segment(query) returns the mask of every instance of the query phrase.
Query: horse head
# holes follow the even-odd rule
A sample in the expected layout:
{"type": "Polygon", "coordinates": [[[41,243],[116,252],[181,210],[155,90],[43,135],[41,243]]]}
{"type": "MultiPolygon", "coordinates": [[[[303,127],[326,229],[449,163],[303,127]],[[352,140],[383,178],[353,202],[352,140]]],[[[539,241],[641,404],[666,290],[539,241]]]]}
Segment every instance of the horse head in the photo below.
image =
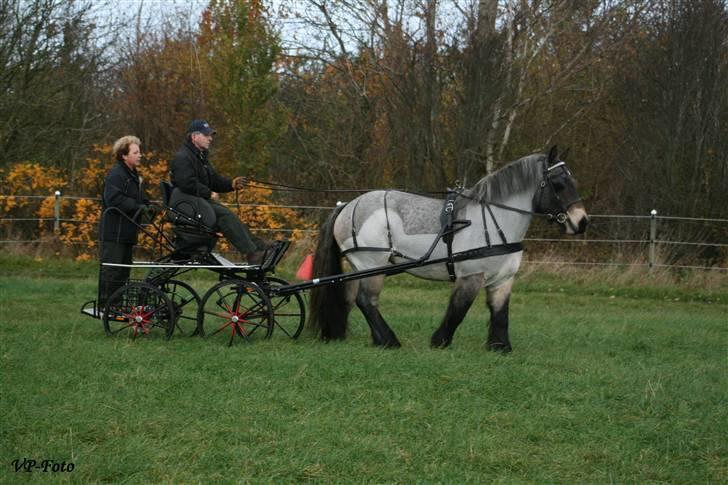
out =
{"type": "Polygon", "coordinates": [[[566,234],[574,235],[584,233],[589,223],[588,217],[582,200],[577,191],[576,182],[564,161],[559,159],[558,150],[555,144],[549,152],[543,172],[543,178],[538,189],[533,198],[533,203],[535,212],[547,215],[551,221],[559,223],[566,234]]]}

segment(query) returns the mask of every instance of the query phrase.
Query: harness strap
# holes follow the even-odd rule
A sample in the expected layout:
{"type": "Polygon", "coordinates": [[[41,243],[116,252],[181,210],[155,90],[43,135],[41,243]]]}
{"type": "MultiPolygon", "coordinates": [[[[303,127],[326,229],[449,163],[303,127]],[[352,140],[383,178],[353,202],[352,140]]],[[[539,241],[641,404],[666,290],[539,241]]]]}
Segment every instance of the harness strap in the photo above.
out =
{"type": "Polygon", "coordinates": [[[357,241],[356,212],[360,199],[357,200],[353,207],[352,211],[351,232],[354,245],[353,247],[343,251],[342,256],[350,252],[357,250],[379,252],[389,252],[395,256],[404,257],[408,259],[414,259],[403,255],[398,251],[394,249],[388,213],[387,196],[390,191],[385,191],[384,196],[384,206],[388,243],[389,247],[384,248],[378,247],[360,246],[357,241]]]}
{"type": "Polygon", "coordinates": [[[485,204],[481,202],[480,207],[481,205],[481,214],[483,223],[484,233],[486,245],[489,249],[491,246],[490,237],[489,235],[486,216],[485,213],[485,204]]]}
{"type": "Polygon", "coordinates": [[[354,246],[352,249],[358,249],[359,247],[357,240],[356,234],[357,234],[355,218],[356,210],[360,201],[358,198],[353,208],[352,213],[351,230],[354,246]]]}
{"type": "Polygon", "coordinates": [[[384,205],[385,218],[387,229],[387,233],[389,248],[393,250],[393,245],[391,232],[390,223],[388,217],[387,194],[388,196],[389,191],[385,191],[384,194],[383,207],[384,205]]]}
{"type": "Polygon", "coordinates": [[[443,234],[441,239],[446,243],[447,253],[447,257],[446,266],[450,280],[454,282],[456,278],[454,267],[452,244],[455,231],[453,227],[453,223],[455,202],[458,196],[457,192],[448,192],[447,196],[444,203],[443,211],[441,217],[441,222],[443,234]]]}
{"type": "Polygon", "coordinates": [[[510,243],[488,247],[483,247],[462,251],[454,254],[453,258],[456,262],[473,259],[478,259],[509,254],[522,251],[524,250],[522,242],[517,242],[515,243],[510,243]]]}
{"type": "MultiPolygon", "coordinates": [[[[342,256],[354,251],[361,251],[382,252],[388,252],[397,253],[396,256],[403,256],[398,253],[390,248],[372,247],[364,246],[357,246],[350,248],[343,251],[341,253],[342,256]]],[[[407,258],[410,259],[412,258],[407,258]]]]}
{"type": "Polygon", "coordinates": [[[505,236],[492,211],[489,204],[485,204],[486,208],[487,208],[490,215],[493,220],[496,229],[499,235],[501,240],[504,245],[508,244],[507,240],[505,236]]]}

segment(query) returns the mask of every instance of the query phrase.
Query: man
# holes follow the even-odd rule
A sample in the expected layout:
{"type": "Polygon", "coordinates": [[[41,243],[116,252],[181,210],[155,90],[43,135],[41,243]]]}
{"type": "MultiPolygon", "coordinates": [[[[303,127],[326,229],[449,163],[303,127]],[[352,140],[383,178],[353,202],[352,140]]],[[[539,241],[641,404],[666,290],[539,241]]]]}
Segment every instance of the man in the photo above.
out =
{"type": "MultiPolygon", "coordinates": [[[[138,228],[142,215],[152,216],[156,209],[151,205],[142,188],[142,179],[136,170],[141,161],[140,140],[135,136],[124,136],[114,143],[112,151],[116,162],[105,178],[102,201],[103,217],[101,224],[101,263],[131,264],[133,247],[136,243],[138,228]]],[[[130,273],[130,267],[108,266],[102,265],[100,269],[98,308],[104,309],[108,299],[115,290],[126,284],[130,273]]]]}
{"type": "Polygon", "coordinates": [[[193,120],[188,127],[185,141],[173,159],[171,167],[171,180],[173,185],[185,194],[201,198],[209,203],[216,216],[216,225],[213,229],[221,231],[231,244],[240,252],[249,264],[260,264],[266,247],[266,243],[252,234],[233,212],[219,202],[219,193],[225,193],[230,192],[245,185],[243,177],[237,177],[232,180],[217,173],[208,160],[209,147],[216,132],[205,120],[193,120]]]}

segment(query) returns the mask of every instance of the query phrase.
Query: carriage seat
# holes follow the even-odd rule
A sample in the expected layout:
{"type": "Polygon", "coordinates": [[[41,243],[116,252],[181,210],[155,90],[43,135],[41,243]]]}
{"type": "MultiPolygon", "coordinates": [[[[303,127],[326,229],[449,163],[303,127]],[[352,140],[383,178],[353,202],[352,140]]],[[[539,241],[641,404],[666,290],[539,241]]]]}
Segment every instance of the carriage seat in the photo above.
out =
{"type": "Polygon", "coordinates": [[[216,222],[216,216],[212,208],[207,201],[199,197],[184,194],[180,189],[173,186],[170,182],[162,181],[160,185],[164,205],[167,209],[166,219],[173,224],[174,242],[176,249],[185,252],[211,252],[217,243],[218,235],[213,229],[216,222]]]}

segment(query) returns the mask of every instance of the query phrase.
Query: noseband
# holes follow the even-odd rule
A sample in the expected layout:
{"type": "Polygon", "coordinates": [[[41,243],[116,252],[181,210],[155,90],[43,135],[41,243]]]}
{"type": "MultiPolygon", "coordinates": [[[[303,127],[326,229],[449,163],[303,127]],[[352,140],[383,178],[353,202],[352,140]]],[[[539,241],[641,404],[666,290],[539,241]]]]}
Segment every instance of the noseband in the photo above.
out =
{"type": "Polygon", "coordinates": [[[575,198],[566,200],[562,199],[555,187],[553,179],[560,175],[571,179],[571,174],[566,166],[565,162],[561,161],[553,165],[544,169],[543,177],[538,190],[538,199],[537,212],[544,214],[552,221],[555,221],[562,225],[568,223],[576,233],[577,229],[567,215],[569,208],[578,203],[583,201],[577,194],[575,198]],[[543,211],[543,198],[547,188],[550,190],[554,198],[557,202],[557,207],[551,211],[543,211]]]}

